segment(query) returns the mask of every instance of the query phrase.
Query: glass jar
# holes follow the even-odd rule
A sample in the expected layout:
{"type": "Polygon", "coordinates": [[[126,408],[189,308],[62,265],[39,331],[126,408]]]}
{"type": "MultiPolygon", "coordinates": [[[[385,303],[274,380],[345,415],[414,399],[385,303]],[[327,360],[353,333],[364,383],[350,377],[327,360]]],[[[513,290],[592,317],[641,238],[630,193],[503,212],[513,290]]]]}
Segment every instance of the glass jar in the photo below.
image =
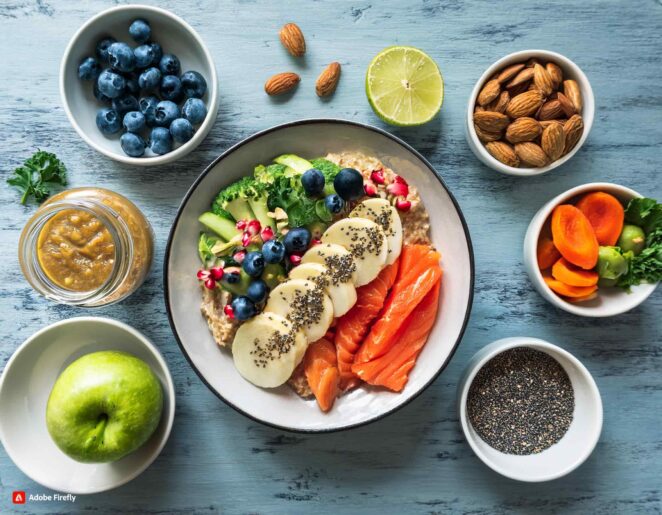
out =
{"type": "Polygon", "coordinates": [[[41,206],[28,222],[22,232],[19,243],[19,261],[24,275],[33,288],[46,297],[59,303],[88,307],[97,307],[120,301],[134,292],[144,281],[149,272],[153,257],[154,238],[152,228],[143,214],[131,201],[112,191],[100,188],[86,187],[67,190],[51,197],[41,206]]]}

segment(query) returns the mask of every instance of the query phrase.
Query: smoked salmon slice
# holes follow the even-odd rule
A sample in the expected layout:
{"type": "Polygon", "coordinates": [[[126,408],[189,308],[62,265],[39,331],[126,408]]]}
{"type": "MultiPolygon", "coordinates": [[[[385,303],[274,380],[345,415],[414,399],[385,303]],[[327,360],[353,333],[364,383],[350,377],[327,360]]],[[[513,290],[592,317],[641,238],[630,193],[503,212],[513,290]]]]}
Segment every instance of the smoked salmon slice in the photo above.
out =
{"type": "Polygon", "coordinates": [[[399,259],[392,264],[388,266],[381,271],[377,278],[368,284],[357,289],[357,302],[345,315],[338,319],[337,323],[334,343],[336,347],[338,368],[340,376],[339,388],[343,391],[353,388],[361,382],[351,370],[355,355],[361,343],[368,332],[370,325],[382,309],[388,293],[395,281],[398,273],[399,259]]]}
{"type": "Polygon", "coordinates": [[[430,332],[435,322],[438,309],[441,280],[440,277],[414,311],[407,318],[398,331],[393,346],[383,355],[371,361],[353,365],[352,370],[363,380],[372,385],[383,386],[396,392],[401,392],[408,380],[408,376],[428,338],[430,332]]]}
{"type": "Polygon", "coordinates": [[[356,354],[354,363],[364,363],[375,359],[387,353],[394,343],[396,334],[404,322],[422,300],[440,280],[442,273],[439,264],[440,254],[429,247],[419,246],[428,249],[422,253],[417,249],[416,254],[423,254],[419,260],[408,261],[407,255],[400,265],[400,273],[387,299],[379,319],[375,322],[366,338],[356,354]],[[412,263],[409,271],[404,268],[408,262],[412,263]]]}
{"type": "Polygon", "coordinates": [[[335,345],[329,340],[323,338],[309,345],[303,360],[305,374],[309,385],[322,411],[326,411],[330,410],[339,392],[339,375],[335,345]]]}

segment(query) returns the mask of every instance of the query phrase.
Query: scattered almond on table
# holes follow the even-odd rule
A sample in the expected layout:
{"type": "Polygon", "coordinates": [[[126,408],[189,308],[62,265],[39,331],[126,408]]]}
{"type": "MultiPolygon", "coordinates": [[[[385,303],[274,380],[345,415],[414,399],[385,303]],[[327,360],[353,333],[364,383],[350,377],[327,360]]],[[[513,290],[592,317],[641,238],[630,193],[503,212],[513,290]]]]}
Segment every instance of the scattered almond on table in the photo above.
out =
{"type": "Polygon", "coordinates": [[[562,69],[554,62],[542,63],[534,58],[524,63],[512,64],[493,75],[483,86],[477,97],[473,118],[476,134],[493,157],[506,165],[514,167],[541,167],[546,166],[567,154],[573,149],[581,137],[584,127],[581,115],[583,104],[580,88],[576,81],[564,78],[562,69]]]}
{"type": "Polygon", "coordinates": [[[333,62],[327,66],[319,76],[316,82],[316,92],[319,97],[323,97],[331,95],[335,91],[340,77],[341,67],[338,62],[333,62]]]}
{"type": "Polygon", "coordinates": [[[301,29],[294,23],[287,23],[280,30],[279,35],[281,42],[291,55],[295,57],[300,57],[305,54],[306,48],[305,40],[301,29]]]}
{"type": "Polygon", "coordinates": [[[291,72],[285,72],[274,75],[267,80],[264,88],[266,93],[271,96],[283,94],[288,92],[297,86],[300,81],[300,78],[298,74],[291,72]]]}

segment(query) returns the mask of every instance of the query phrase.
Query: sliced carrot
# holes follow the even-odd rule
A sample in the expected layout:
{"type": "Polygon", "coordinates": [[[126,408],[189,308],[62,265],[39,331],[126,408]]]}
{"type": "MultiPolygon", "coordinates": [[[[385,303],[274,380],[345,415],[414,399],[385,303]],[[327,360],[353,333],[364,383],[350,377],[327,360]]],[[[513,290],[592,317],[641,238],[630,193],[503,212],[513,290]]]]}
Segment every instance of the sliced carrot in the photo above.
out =
{"type": "Polygon", "coordinates": [[[424,346],[435,322],[438,309],[441,282],[440,278],[419,304],[415,311],[410,314],[402,325],[396,336],[396,342],[385,354],[369,362],[356,364],[351,368],[359,377],[370,384],[383,386],[397,392],[401,392],[408,380],[409,373],[415,365],[417,358],[424,346]]]}
{"type": "Polygon", "coordinates": [[[573,298],[569,297],[564,300],[566,300],[571,303],[579,303],[589,301],[594,299],[597,298],[598,294],[597,290],[592,293],[586,296],[573,298]]]}
{"type": "Polygon", "coordinates": [[[599,245],[594,231],[589,221],[583,213],[573,205],[564,204],[556,207],[552,215],[551,227],[554,245],[563,257],[573,264],[584,269],[592,269],[597,265],[599,245]]]}
{"type": "Polygon", "coordinates": [[[584,195],[579,201],[576,206],[588,219],[595,232],[597,240],[600,245],[604,245],[611,246],[616,244],[623,228],[624,220],[624,208],[617,198],[605,192],[598,191],[584,195]]]}
{"type": "Polygon", "coordinates": [[[323,338],[309,345],[303,360],[305,373],[310,387],[317,400],[319,407],[325,412],[331,409],[339,391],[338,387],[339,375],[335,346],[328,340],[323,338]]]}
{"type": "Polygon", "coordinates": [[[408,273],[402,277],[402,283],[396,282],[386,302],[381,316],[374,324],[355,357],[355,364],[370,361],[386,353],[395,342],[395,335],[405,320],[423,298],[441,278],[442,273],[439,264],[426,260],[425,264],[426,268],[418,275],[408,273]]]}
{"type": "Polygon", "coordinates": [[[555,292],[560,295],[566,297],[577,298],[589,296],[598,289],[597,285],[581,287],[579,286],[571,286],[549,276],[543,276],[546,284],[555,292]]]}
{"type": "Polygon", "coordinates": [[[573,265],[564,258],[561,258],[553,265],[551,273],[554,278],[568,285],[582,287],[593,286],[597,284],[599,277],[598,273],[593,270],[584,270],[573,265]]]}
{"type": "Polygon", "coordinates": [[[337,321],[334,343],[336,347],[341,390],[345,391],[358,385],[360,381],[351,369],[357,351],[369,329],[370,325],[382,309],[388,293],[395,281],[398,273],[399,260],[391,265],[384,268],[375,280],[368,284],[357,289],[357,302],[348,312],[337,321]]]}
{"type": "Polygon", "coordinates": [[[540,270],[545,270],[551,267],[561,256],[561,255],[554,245],[553,240],[549,237],[540,236],[537,247],[537,260],[540,270]]]}

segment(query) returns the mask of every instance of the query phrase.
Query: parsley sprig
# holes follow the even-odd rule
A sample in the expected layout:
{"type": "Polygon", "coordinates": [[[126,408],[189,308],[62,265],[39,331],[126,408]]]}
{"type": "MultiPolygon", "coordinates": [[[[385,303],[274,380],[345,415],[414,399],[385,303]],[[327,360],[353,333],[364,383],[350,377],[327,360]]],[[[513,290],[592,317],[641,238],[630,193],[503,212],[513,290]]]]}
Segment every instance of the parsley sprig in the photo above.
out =
{"type": "Polygon", "coordinates": [[[20,203],[24,205],[30,196],[34,197],[39,204],[50,196],[50,188],[54,185],[67,185],[66,167],[53,153],[37,150],[34,154],[23,163],[23,165],[15,169],[13,175],[7,179],[7,183],[15,187],[23,193],[20,203]]]}

